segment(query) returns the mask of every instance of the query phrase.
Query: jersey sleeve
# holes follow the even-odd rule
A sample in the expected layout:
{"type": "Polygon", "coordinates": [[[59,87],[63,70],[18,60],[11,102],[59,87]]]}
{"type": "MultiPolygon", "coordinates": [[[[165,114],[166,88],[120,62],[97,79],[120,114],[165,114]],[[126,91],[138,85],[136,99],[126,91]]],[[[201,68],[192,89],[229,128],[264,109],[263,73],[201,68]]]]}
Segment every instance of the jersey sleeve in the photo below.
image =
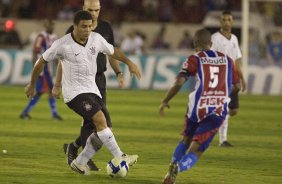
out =
{"type": "Polygon", "coordinates": [[[59,47],[60,49],[59,45],[60,47],[60,40],[61,39],[57,40],[52,44],[50,48],[45,51],[42,55],[43,59],[47,62],[51,62],[57,60],[59,58],[60,54],[59,47]]]}
{"type": "Polygon", "coordinates": [[[242,56],[241,49],[240,49],[238,40],[236,36],[235,35],[236,47],[236,60],[242,58],[242,56]]]}
{"type": "Polygon", "coordinates": [[[101,48],[100,52],[101,52],[107,55],[111,55],[114,54],[114,46],[106,41],[100,34],[96,34],[99,36],[99,39],[101,43],[101,48]]]}
{"type": "Polygon", "coordinates": [[[187,80],[189,76],[194,76],[197,72],[198,63],[197,65],[197,59],[195,55],[191,55],[193,56],[188,57],[186,61],[184,62],[180,71],[178,74],[178,77],[185,77],[186,81],[187,80]]]}
{"type": "Polygon", "coordinates": [[[215,36],[214,33],[211,37],[212,44],[211,49],[211,50],[215,50],[218,51],[217,44],[216,34],[215,36]]]}

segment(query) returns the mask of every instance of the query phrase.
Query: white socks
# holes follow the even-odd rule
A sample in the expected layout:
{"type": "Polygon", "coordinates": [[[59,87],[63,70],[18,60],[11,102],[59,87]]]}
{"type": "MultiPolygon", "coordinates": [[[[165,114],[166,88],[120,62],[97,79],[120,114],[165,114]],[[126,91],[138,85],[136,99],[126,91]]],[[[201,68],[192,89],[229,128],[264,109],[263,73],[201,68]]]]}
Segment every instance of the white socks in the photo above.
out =
{"type": "MultiPolygon", "coordinates": [[[[107,127],[107,128],[99,132],[97,132],[97,134],[99,138],[102,142],[108,149],[112,154],[115,157],[121,157],[123,154],[120,149],[110,128],[107,127]]],[[[86,165],[90,158],[92,158],[96,152],[91,142],[92,137],[96,135],[93,132],[88,138],[85,146],[83,150],[78,156],[76,159],[77,163],[81,165],[86,165]]]]}
{"type": "Polygon", "coordinates": [[[85,146],[83,150],[78,156],[76,159],[77,163],[81,165],[86,165],[90,158],[92,158],[96,152],[91,142],[91,137],[94,136],[95,136],[93,132],[88,138],[85,146]]]}
{"type": "Polygon", "coordinates": [[[108,149],[111,153],[112,153],[113,157],[121,157],[123,153],[120,149],[111,130],[111,129],[107,127],[107,128],[101,131],[97,132],[98,137],[99,137],[102,142],[108,149]]]}
{"type": "Polygon", "coordinates": [[[226,118],[223,123],[219,129],[219,142],[220,144],[224,142],[225,141],[227,141],[227,135],[228,127],[228,123],[229,115],[227,115],[226,118]]]}

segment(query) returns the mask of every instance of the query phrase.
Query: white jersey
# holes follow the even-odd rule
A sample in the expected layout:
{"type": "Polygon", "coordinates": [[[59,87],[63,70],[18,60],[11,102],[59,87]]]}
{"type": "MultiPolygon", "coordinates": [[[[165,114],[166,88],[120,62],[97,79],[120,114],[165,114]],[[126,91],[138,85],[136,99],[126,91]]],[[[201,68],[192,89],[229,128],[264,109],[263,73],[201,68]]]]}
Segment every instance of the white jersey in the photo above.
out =
{"type": "Polygon", "coordinates": [[[229,56],[234,62],[242,57],[242,54],[239,45],[237,37],[233,34],[231,34],[231,38],[229,39],[228,39],[223,35],[219,32],[215,32],[217,33],[212,34],[212,45],[211,49],[214,50],[221,52],[229,56]]]}
{"type": "Polygon", "coordinates": [[[48,62],[53,61],[60,59],[62,64],[62,69],[63,73],[62,78],[62,91],[65,103],[69,102],[75,97],[80,94],[85,93],[93,93],[97,95],[102,98],[99,90],[95,82],[95,78],[97,70],[97,63],[96,59],[99,52],[109,55],[112,55],[114,52],[114,47],[105,40],[99,33],[91,32],[88,39],[87,44],[83,45],[75,41],[72,34],[70,33],[55,41],[52,45],[43,55],[43,59],[48,62]]]}

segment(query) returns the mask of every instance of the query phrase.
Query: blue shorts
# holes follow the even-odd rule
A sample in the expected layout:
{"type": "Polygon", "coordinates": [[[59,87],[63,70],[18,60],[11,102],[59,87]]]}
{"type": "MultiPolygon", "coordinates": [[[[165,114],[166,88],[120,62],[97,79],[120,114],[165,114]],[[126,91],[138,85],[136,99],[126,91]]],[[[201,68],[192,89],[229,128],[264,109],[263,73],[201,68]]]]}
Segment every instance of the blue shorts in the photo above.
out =
{"type": "Polygon", "coordinates": [[[45,93],[51,91],[53,87],[53,83],[52,78],[48,70],[48,67],[46,66],[44,67],[43,76],[39,76],[36,84],[36,91],[39,93],[45,93]]]}
{"type": "Polygon", "coordinates": [[[186,117],[185,126],[183,133],[185,137],[186,136],[188,137],[193,141],[197,141],[200,145],[200,151],[204,152],[206,150],[213,139],[214,136],[217,132],[219,128],[222,124],[224,120],[224,118],[223,117],[213,114],[208,116],[201,121],[199,122],[195,122],[190,119],[186,117]]]}

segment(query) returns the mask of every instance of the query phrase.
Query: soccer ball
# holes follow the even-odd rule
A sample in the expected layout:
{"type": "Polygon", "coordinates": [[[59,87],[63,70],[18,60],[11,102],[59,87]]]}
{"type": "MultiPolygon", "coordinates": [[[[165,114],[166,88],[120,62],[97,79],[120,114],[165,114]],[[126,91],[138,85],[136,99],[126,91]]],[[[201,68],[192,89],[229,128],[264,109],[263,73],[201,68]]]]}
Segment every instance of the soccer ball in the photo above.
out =
{"type": "Polygon", "coordinates": [[[107,170],[107,174],[112,177],[126,177],[129,169],[129,167],[127,163],[127,162],[118,157],[116,157],[114,158],[108,162],[106,170],[107,170]]]}

